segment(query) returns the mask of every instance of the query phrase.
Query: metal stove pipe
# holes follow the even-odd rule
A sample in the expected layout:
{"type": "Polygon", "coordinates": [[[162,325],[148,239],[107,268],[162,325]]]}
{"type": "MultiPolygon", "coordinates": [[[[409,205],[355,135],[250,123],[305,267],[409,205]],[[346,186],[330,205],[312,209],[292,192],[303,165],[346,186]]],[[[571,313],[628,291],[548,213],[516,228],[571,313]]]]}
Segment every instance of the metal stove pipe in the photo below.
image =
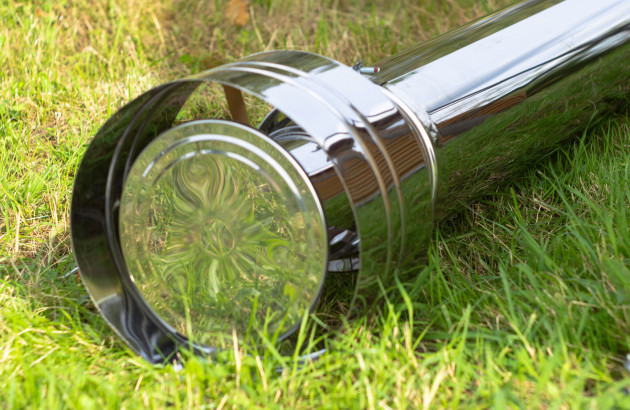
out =
{"type": "Polygon", "coordinates": [[[356,70],[322,56],[296,51],[266,52],[152,89],[131,102],[106,122],[88,148],[77,173],[72,200],[71,225],[74,252],[87,289],[102,315],[131,348],[151,362],[162,362],[183,345],[207,354],[260,326],[285,338],[316,305],[332,272],[354,272],[353,311],[363,311],[386,284],[426,248],[434,218],[453,213],[460,204],[489,191],[527,169],[566,140],[581,133],[595,116],[624,111],[630,106],[630,0],[532,0],[519,3],[378,63],[374,70],[356,70]],[[222,84],[233,120],[204,118],[181,122],[182,109],[195,104],[194,92],[204,83],[222,84]],[[258,127],[251,127],[243,92],[274,107],[258,127]]]}

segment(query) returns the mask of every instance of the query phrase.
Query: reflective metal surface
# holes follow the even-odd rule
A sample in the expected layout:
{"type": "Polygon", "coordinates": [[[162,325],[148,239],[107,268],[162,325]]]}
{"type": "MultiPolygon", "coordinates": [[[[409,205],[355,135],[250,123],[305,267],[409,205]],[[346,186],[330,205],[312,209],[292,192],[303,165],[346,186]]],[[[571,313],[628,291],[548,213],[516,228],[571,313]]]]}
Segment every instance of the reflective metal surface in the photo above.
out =
{"type": "Polygon", "coordinates": [[[626,0],[604,0],[595,2],[586,0],[525,1],[376,64],[382,69],[371,78],[408,103],[434,140],[440,169],[440,196],[436,202],[437,215],[448,215],[473,197],[490,191],[510,177],[518,174],[549,153],[561,142],[583,132],[596,115],[604,118],[613,112],[622,113],[628,108],[630,54],[627,43],[630,36],[630,2],[626,0]]]}
{"type": "Polygon", "coordinates": [[[328,247],[324,217],[312,185],[302,170],[285,151],[263,135],[250,128],[226,121],[208,120],[189,122],[166,131],[144,149],[130,170],[121,198],[119,217],[121,247],[129,274],[145,302],[172,329],[206,346],[222,339],[232,340],[232,329],[241,337],[252,324],[267,325],[270,332],[286,333],[297,323],[317,298],[325,278],[328,247]]]}
{"type": "MultiPolygon", "coordinates": [[[[357,309],[368,303],[380,280],[385,282],[404,256],[405,218],[414,215],[416,229],[427,235],[432,218],[432,181],[424,160],[426,154],[417,130],[405,121],[407,115],[373,83],[350,68],[320,56],[294,51],[265,53],[151,90],[119,111],[97,134],[79,168],[73,197],[72,214],[73,246],[86,286],[105,318],[134,349],[152,361],[160,361],[182,344],[191,344],[196,351],[212,353],[233,331],[240,341],[246,336],[252,312],[266,311],[273,301],[275,317],[264,316],[269,330],[279,329],[288,333],[300,323],[301,313],[316,305],[326,271],[347,272],[360,268],[354,298],[357,309]],[[278,109],[259,126],[268,137],[247,126],[215,120],[211,131],[201,129],[198,120],[172,128],[180,111],[201,84],[215,81],[229,89],[245,91],[278,109]],[[305,232],[300,226],[278,224],[250,251],[252,238],[232,232],[245,232],[273,217],[285,221],[297,219],[296,206],[288,200],[297,195],[307,207],[311,225],[305,232]],[[244,224],[252,207],[240,211],[236,205],[261,200],[285,216],[262,215],[244,224]],[[265,282],[269,287],[251,285],[251,272],[241,272],[245,261],[260,266],[278,280],[265,282]],[[313,187],[316,195],[282,193],[291,182],[313,187]],[[284,241],[283,255],[262,255],[261,249],[273,240],[284,241]],[[280,181],[273,202],[260,187],[263,181],[280,181]],[[238,254],[225,262],[213,248],[229,245],[238,254]],[[235,176],[227,186],[221,181],[219,192],[214,184],[229,168],[235,176]],[[309,210],[323,209],[327,229],[313,230],[324,223],[309,210]],[[218,300],[239,308],[226,315],[217,304],[218,300]],[[282,279],[290,266],[296,271],[294,279],[282,279]],[[272,176],[281,172],[294,172],[287,178],[272,176]],[[403,206],[405,201],[412,203],[415,211],[403,206]],[[220,197],[233,194],[224,205],[220,197]],[[242,180],[242,186],[236,191],[236,180],[242,180]],[[256,180],[256,174],[266,174],[265,178],[256,180]],[[223,158],[220,165],[212,162],[219,157],[223,158]],[[328,246],[320,246],[324,236],[328,246]]],[[[240,96],[232,96],[232,104],[239,105],[240,96]]]]}
{"type": "Polygon", "coordinates": [[[78,171],[72,201],[72,241],[84,282],[101,313],[131,348],[152,362],[166,360],[182,345],[199,353],[211,353],[262,328],[287,337],[327,290],[329,275],[344,275],[354,288],[350,314],[362,313],[397,274],[416,261],[429,241],[433,219],[455,212],[463,202],[492,190],[552,151],[565,140],[583,132],[599,115],[628,112],[630,96],[630,1],[606,0],[596,3],[580,0],[523,2],[384,61],[364,74],[331,59],[298,51],[266,52],[155,88],[125,106],[102,127],[90,145],[78,171]],[[221,84],[232,121],[221,119],[216,107],[204,113],[195,97],[204,84],[221,84]],[[250,126],[260,105],[253,98],[272,107],[258,127],[250,126]],[[182,120],[182,113],[191,107],[199,115],[182,120]]]}

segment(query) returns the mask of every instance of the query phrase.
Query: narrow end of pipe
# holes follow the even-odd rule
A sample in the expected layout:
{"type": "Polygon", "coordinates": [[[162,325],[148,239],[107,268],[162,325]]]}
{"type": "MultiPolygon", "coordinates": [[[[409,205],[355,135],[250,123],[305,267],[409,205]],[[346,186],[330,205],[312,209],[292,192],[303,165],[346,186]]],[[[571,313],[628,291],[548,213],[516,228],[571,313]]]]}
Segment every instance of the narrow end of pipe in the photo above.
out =
{"type": "Polygon", "coordinates": [[[121,197],[119,224],[122,250],[128,270],[141,296],[166,325],[199,345],[220,346],[234,334],[243,339],[252,323],[282,335],[292,330],[316,302],[325,278],[328,246],[323,212],[313,187],[297,163],[276,144],[254,129],[224,120],[208,120],[187,123],[164,132],[143,151],[132,167],[121,197]]]}

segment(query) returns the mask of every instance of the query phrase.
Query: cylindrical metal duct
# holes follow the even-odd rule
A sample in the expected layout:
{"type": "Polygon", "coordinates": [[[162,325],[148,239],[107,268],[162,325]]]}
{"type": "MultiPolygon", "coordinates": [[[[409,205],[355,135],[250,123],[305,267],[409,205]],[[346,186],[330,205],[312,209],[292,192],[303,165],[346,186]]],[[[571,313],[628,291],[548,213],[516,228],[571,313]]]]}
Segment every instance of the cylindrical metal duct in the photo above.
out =
{"type": "Polygon", "coordinates": [[[292,333],[306,314],[314,309],[330,274],[345,274],[354,281],[353,311],[362,311],[395,275],[427,246],[434,218],[452,213],[463,202],[495,188],[553,150],[563,141],[582,132],[594,116],[630,107],[630,0],[532,0],[517,4],[377,64],[378,71],[364,75],[332,59],[299,51],[265,52],[150,90],[124,107],[103,125],[87,150],[76,176],[71,211],[73,249],[85,284],[100,312],[131,348],[153,363],[169,358],[181,344],[207,354],[257,325],[283,338],[292,333]],[[231,120],[205,116],[196,91],[209,82],[222,85],[231,114],[231,120]],[[254,97],[272,107],[259,126],[250,126],[249,119],[261,105],[247,105],[254,97]]]}

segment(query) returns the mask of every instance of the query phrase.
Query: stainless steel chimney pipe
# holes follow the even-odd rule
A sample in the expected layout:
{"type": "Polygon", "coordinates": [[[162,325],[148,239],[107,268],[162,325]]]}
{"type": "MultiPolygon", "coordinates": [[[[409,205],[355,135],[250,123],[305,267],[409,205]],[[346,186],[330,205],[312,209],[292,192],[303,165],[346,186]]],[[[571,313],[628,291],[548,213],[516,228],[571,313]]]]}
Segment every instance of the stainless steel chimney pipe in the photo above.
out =
{"type": "Polygon", "coordinates": [[[76,176],[71,211],[72,244],[82,277],[93,301],[113,329],[138,353],[151,362],[162,362],[184,345],[207,355],[260,326],[282,338],[292,333],[306,314],[315,308],[330,275],[354,271],[353,311],[362,311],[394,276],[426,248],[434,218],[452,213],[460,204],[493,189],[554,150],[562,142],[582,132],[594,117],[627,110],[630,105],[630,0],[532,0],[519,3],[376,64],[378,69],[364,75],[334,60],[301,51],[277,51],[257,54],[185,79],[158,86],[129,103],[105,123],[87,149],[76,176]],[[232,119],[202,118],[182,122],[183,108],[196,109],[195,91],[207,83],[218,83],[224,88],[232,119]],[[244,92],[274,107],[257,128],[248,123],[253,108],[245,105],[244,92]]]}

